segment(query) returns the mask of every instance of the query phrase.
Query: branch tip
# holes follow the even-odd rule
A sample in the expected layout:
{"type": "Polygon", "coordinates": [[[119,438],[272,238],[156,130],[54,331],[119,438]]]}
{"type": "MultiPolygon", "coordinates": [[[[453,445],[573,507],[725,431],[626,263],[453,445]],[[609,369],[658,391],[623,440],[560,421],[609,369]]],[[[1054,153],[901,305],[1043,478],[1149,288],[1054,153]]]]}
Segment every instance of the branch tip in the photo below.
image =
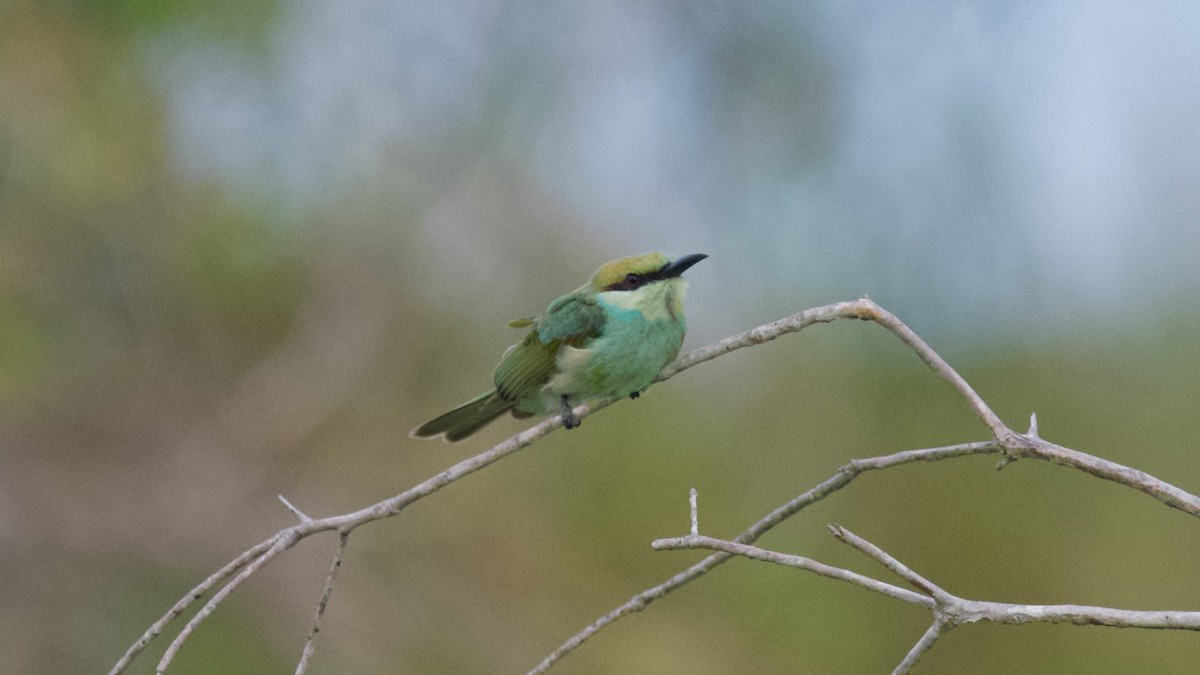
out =
{"type": "Polygon", "coordinates": [[[999,471],[1003,469],[1007,466],[1017,461],[1018,457],[1006,453],[1002,455],[1000,461],[999,459],[994,470],[999,471]]]}
{"type": "Polygon", "coordinates": [[[312,521],[312,519],[292,504],[287,498],[281,494],[277,496],[284,506],[303,523],[307,523],[312,521]]]}
{"type": "Polygon", "coordinates": [[[698,512],[697,501],[698,493],[696,488],[692,487],[689,492],[690,514],[690,522],[691,528],[689,533],[693,536],[698,536],[698,512]]]}

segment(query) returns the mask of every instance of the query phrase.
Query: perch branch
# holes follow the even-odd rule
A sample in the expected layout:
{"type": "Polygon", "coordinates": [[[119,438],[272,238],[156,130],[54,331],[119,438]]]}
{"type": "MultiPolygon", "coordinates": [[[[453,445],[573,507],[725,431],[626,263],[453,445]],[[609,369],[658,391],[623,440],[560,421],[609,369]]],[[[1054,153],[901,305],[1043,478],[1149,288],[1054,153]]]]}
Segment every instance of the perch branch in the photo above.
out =
{"type": "MultiPolygon", "coordinates": [[[[317,519],[309,517],[284,500],[284,504],[300,519],[300,523],[277,533],[238,556],[184,596],[131,645],[110,671],[110,675],[123,673],[136,657],[172,622],[197,601],[240,570],[242,574],[230,581],[184,628],[160,661],[159,670],[165,669],[189,635],[241,581],[263,567],[281,552],[303,539],[318,533],[333,530],[348,532],[366,523],[396,515],[408,505],[458,480],[530,445],[562,425],[560,416],[554,416],[513,436],[483,453],[462,461],[404,492],[353,513],[317,519]]],[[[838,318],[860,318],[859,314],[875,306],[873,302],[864,299],[853,302],[844,302],[808,310],[689,353],[668,366],[657,378],[662,381],[682,371],[731,351],[772,340],[781,335],[816,323],[833,321],[838,318]]],[[[574,409],[574,415],[581,419],[617,401],[621,396],[605,400],[589,402],[574,409]]]]}
{"type": "MultiPolygon", "coordinates": [[[[974,454],[1004,453],[1007,458],[1026,457],[1047,460],[1135,488],[1193,515],[1200,515],[1200,498],[1136,470],[1042,441],[1035,434],[1021,435],[1008,429],[973,390],[954,370],[896,317],[866,298],[806,310],[688,353],[665,368],[657,378],[660,382],[696,365],[738,349],[761,344],[812,325],[843,319],[860,319],[878,322],[915,350],[924,361],[966,399],[972,410],[992,430],[993,440],[932,449],[908,451],[849,463],[827,480],[785,504],[744,532],[736,542],[747,545],[784,519],[841,488],[863,472],[916,461],[932,461],[974,454]]],[[[140,653],[170,624],[197,601],[225,583],[179,633],[158,665],[159,673],[169,665],[188,637],[242,582],[299,541],[317,533],[334,530],[345,536],[361,525],[399,514],[406,506],[531,445],[563,425],[558,415],[523,431],[480,454],[460,462],[393,497],[351,513],[323,518],[311,518],[284,501],[301,522],[274,534],[235,558],[186,594],[135,641],[110,671],[110,675],[122,674],[140,653]]],[[[638,610],[728,559],[732,555],[722,550],[657,586],[642,592],[569,639],[531,672],[541,672],[611,621],[638,610]]],[[[580,420],[620,399],[615,398],[585,403],[572,411],[580,420]]]]}

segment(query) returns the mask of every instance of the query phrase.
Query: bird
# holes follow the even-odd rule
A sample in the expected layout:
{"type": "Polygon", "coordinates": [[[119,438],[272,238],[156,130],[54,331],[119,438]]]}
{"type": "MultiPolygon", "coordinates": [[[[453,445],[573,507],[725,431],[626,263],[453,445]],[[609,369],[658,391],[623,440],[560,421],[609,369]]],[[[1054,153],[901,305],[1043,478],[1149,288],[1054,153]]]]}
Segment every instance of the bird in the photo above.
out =
{"type": "Polygon", "coordinates": [[[686,329],[683,305],[687,285],[681,274],[708,256],[696,253],[672,259],[659,251],[612,260],[600,266],[583,286],[552,301],[542,315],[512,320],[509,327],[531,329],[521,341],[507,348],[493,374],[494,388],[411,430],[411,438],[442,438],[452,443],[466,438],[508,411],[517,419],[557,413],[568,431],[581,425],[572,407],[586,401],[627,395],[634,400],[651,385],[664,366],[674,360],[682,345],[686,329]]]}

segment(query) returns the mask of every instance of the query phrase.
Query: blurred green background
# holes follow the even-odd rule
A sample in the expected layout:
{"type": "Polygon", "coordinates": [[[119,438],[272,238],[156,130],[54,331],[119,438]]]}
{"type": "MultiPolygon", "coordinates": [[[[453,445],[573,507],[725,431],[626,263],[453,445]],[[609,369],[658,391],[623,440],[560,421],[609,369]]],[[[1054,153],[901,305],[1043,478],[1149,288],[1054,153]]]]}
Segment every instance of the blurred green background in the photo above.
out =
{"type": "MultiPolygon", "coordinates": [[[[608,259],[649,250],[712,255],[690,273],[688,349],[811,306],[869,294],[927,338],[1016,429],[1037,411],[1045,438],[1148,471],[1195,493],[1200,487],[1194,425],[1200,393],[1200,266],[1200,6],[1185,1],[1102,9],[1087,3],[852,3],[250,2],[0,0],[0,538],[0,647],[6,673],[102,672],[185,591],[241,551],[293,521],[278,493],[316,517],[349,511],[392,495],[522,428],[506,419],[460,446],[409,440],[409,428],[482,390],[501,351],[519,335],[503,323],[537,312],[608,259]]],[[[721,358],[610,409],[353,536],[318,644],[314,672],[521,673],[598,615],[700,558],[698,553],[652,552],[649,541],[686,532],[688,487],[699,488],[702,531],[729,537],[851,458],[987,438],[961,401],[881,328],[844,321],[721,358]]],[[[761,544],[888,577],[825,532],[839,521],[950,590],[975,599],[1200,610],[1200,523],[1130,490],[1029,460],[996,473],[989,457],[870,474],[772,532],[761,544]]],[[[564,673],[888,672],[928,625],[927,613],[834,581],[738,560],[599,634],[554,670],[564,673]]],[[[290,672],[299,657],[335,542],[332,534],[304,541],[239,590],[186,645],[173,670],[181,673],[290,672]]],[[[1200,636],[1186,632],[983,625],[952,632],[923,661],[921,673],[1194,672],[1200,636]]],[[[149,673],[171,638],[162,637],[129,672],[149,673]]]]}

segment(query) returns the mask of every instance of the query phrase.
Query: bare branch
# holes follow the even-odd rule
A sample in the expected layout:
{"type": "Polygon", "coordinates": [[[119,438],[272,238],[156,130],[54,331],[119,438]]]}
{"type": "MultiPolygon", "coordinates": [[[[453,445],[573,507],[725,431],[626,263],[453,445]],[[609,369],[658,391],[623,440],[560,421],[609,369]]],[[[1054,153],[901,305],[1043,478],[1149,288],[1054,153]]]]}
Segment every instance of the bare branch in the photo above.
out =
{"type": "Polygon", "coordinates": [[[984,621],[1001,624],[1062,623],[1128,628],[1183,630],[1200,631],[1200,611],[1146,610],[1130,610],[1107,607],[1079,605],[1028,605],[966,600],[955,596],[956,604],[945,612],[954,616],[956,624],[984,621]]]}
{"type": "Polygon", "coordinates": [[[932,597],[940,601],[944,601],[952,596],[932,582],[926,579],[878,547],[837,524],[830,524],[829,529],[836,538],[850,545],[856,549],[879,562],[895,574],[932,597]]]}
{"type": "MultiPolygon", "coordinates": [[[[900,320],[867,298],[857,300],[807,310],[728,338],[690,353],[664,369],[659,379],[665,379],[691,366],[741,348],[770,341],[784,334],[797,331],[814,324],[843,319],[873,320],[886,328],[914,350],[924,362],[955,389],[992,433],[993,441],[903,452],[862,460],[854,460],[842,467],[830,478],[778,508],[753,525],[734,540],[748,545],[779,523],[811,504],[842,488],[864,471],[887,468],[915,461],[933,461],[974,454],[1003,453],[1000,468],[1020,457],[1038,459],[1066,466],[1144,492],[1165,504],[1200,517],[1200,498],[1141,471],[1044,441],[1037,436],[1036,416],[1031,419],[1030,434],[1021,435],[1008,428],[965,380],[931,348],[900,320]]],[[[698,578],[730,558],[731,554],[723,551],[706,558],[659,584],[637,594],[584,628],[559,646],[528,674],[544,673],[556,662],[613,621],[645,608],[649,603],[698,578]]]]}
{"type": "Polygon", "coordinates": [[[1194,516],[1200,516],[1200,497],[1179,488],[1142,471],[1036,438],[1009,431],[1008,437],[998,440],[1009,454],[1016,457],[1037,459],[1068,467],[1140,491],[1172,507],[1194,516]]]}
{"type": "Polygon", "coordinates": [[[281,494],[276,496],[291,513],[297,517],[302,523],[313,520],[312,519],[296,507],[281,494]]]}
{"type": "Polygon", "coordinates": [[[968,403],[977,416],[987,425],[997,439],[1003,438],[1008,429],[998,417],[966,381],[949,364],[918,336],[894,315],[866,298],[858,302],[870,304],[863,312],[863,318],[873,320],[893,333],[903,342],[912,348],[924,362],[955,389],[968,403]]]}
{"type": "MultiPolygon", "coordinates": [[[[823,499],[846,486],[864,472],[884,469],[914,462],[930,462],[976,454],[998,454],[1002,451],[996,442],[988,441],[935,448],[904,451],[884,456],[853,460],[840,468],[828,479],[777,508],[734,539],[739,544],[751,544],[774,527],[804,508],[823,499]]],[[[709,556],[657,585],[635,594],[628,600],[600,617],[564,642],[529,671],[529,675],[543,673],[568,654],[609,624],[634,612],[640,611],[654,601],[663,597],[679,587],[697,579],[733,556],[727,552],[720,552],[709,556]]]]}
{"type": "MultiPolygon", "coordinates": [[[[194,602],[233,574],[275,547],[280,541],[289,540],[288,548],[299,540],[320,532],[335,530],[348,532],[365,523],[396,515],[407,505],[532,444],[561,426],[561,418],[555,415],[474,457],[462,461],[419,484],[393,497],[352,513],[320,519],[311,519],[284,501],[301,521],[300,525],[279,532],[236,558],[195,588],[149,628],[127,651],[112,669],[110,675],[122,673],[153,639],[194,602]]],[[[838,318],[857,318],[863,307],[874,306],[868,299],[811,309],[691,352],[665,368],[657,380],[664,380],[693,366],[734,350],[775,339],[780,335],[798,330],[815,323],[832,321],[838,318]]],[[[620,399],[612,399],[586,403],[573,410],[575,416],[582,419],[620,399]]],[[[213,609],[206,605],[206,610],[185,627],[186,634],[190,634],[196,623],[209,615],[213,609]]],[[[168,651],[172,659],[182,643],[178,638],[168,651]]],[[[274,557],[275,553],[251,568],[250,575],[274,557]]],[[[230,591],[241,581],[236,579],[232,586],[225,587],[230,591]]]]}
{"type": "Polygon", "coordinates": [[[699,535],[690,535],[684,537],[655,540],[651,546],[656,550],[682,550],[699,548],[720,551],[747,558],[805,570],[823,576],[848,582],[887,596],[931,609],[935,606],[934,600],[924,595],[861,575],[851,571],[835,567],[801,556],[781,553],[756,547],[699,535]]]}
{"type": "Polygon", "coordinates": [[[185,611],[196,601],[203,597],[220,583],[231,576],[249,562],[268,550],[274,542],[275,536],[247,550],[191,590],[182,598],[162,617],[151,626],[127,651],[110,671],[110,675],[115,675],[124,671],[136,656],[141,653],[150,642],[161,633],[166,626],[185,611]]]}
{"type": "MultiPolygon", "coordinates": [[[[1008,429],[959,374],[897,318],[867,298],[806,310],[688,353],[663,369],[657,380],[665,380],[689,368],[741,348],[761,344],[812,325],[842,319],[872,320],[890,330],[966,400],[971,409],[991,431],[994,440],[946,447],[901,452],[848,463],[827,480],[786,503],[743,532],[735,543],[749,544],[789,516],[839,490],[863,472],[918,461],[933,461],[975,454],[1003,454],[1008,458],[1035,458],[1063,465],[1140,490],[1175,508],[1200,517],[1200,498],[1137,470],[1043,441],[1036,434],[1036,426],[1025,436],[1008,429]]],[[[325,518],[311,518],[280,497],[301,523],[281,531],[238,556],[185,595],[129,648],[109,673],[118,675],[174,620],[197,600],[229,580],[181,631],[159,663],[159,673],[168,666],[191,632],[241,583],[300,540],[321,532],[335,530],[344,536],[363,524],[396,515],[411,504],[536,442],[562,425],[559,415],[541,422],[476,456],[469,458],[390,498],[354,512],[325,518]]],[[[700,576],[729,558],[732,554],[721,550],[656,586],[642,592],[600,618],[561,645],[531,672],[542,672],[610,622],[635,611],[700,576]]],[[[573,410],[578,418],[586,417],[620,399],[587,402],[573,410]]]]}
{"type": "Polygon", "coordinates": [[[698,513],[697,498],[698,494],[696,488],[692,487],[689,492],[690,514],[690,524],[691,526],[690,533],[694,536],[699,534],[698,525],[698,513]]]}
{"type": "Polygon", "coordinates": [[[933,646],[936,641],[950,629],[951,625],[939,619],[936,619],[893,671],[893,675],[906,675],[911,672],[920,658],[933,646]]]}
{"type": "Polygon", "coordinates": [[[239,585],[272,560],[280,553],[293,545],[299,537],[278,537],[271,547],[246,566],[223,587],[201,609],[183,628],[165,652],[156,669],[156,673],[160,675],[164,673],[183,645],[199,624],[207,618],[225,598],[229,596],[239,585]]]}
{"type": "Polygon", "coordinates": [[[651,546],[657,550],[707,549],[804,570],[857,585],[906,602],[923,606],[933,611],[934,622],[893,672],[908,673],[923,654],[928,651],[940,636],[954,627],[977,622],[989,622],[1001,624],[1056,623],[1161,629],[1200,630],[1200,611],[1145,611],[1074,605],[1031,605],[969,600],[953,595],[914,571],[880,548],[838,525],[830,525],[829,529],[834,536],[884,565],[888,569],[926,593],[922,595],[844,569],[831,566],[797,555],[787,554],[710,537],[696,535],[656,540],[651,546]]]}
{"type": "Polygon", "coordinates": [[[340,533],[338,543],[312,625],[300,660],[295,671],[296,675],[303,675],[307,670],[308,664],[315,650],[315,638],[320,629],[320,624],[331,594],[334,581],[342,561],[342,556],[348,540],[349,532],[340,533]]]}
{"type": "MultiPolygon", "coordinates": [[[[302,539],[317,533],[332,530],[348,532],[366,523],[396,515],[408,505],[458,480],[532,444],[561,425],[560,417],[552,417],[510,438],[485,452],[460,462],[419,484],[393,497],[352,513],[317,519],[310,518],[279,532],[239,556],[190,592],[143,634],[110,671],[110,675],[122,673],[130,664],[163,629],[189,606],[239,570],[243,571],[227,585],[187,624],[168,649],[159,666],[160,673],[171,662],[182,645],[194,630],[234,588],[280,553],[302,539]]],[[[589,414],[589,405],[576,408],[576,414],[582,416],[589,414]]]]}

